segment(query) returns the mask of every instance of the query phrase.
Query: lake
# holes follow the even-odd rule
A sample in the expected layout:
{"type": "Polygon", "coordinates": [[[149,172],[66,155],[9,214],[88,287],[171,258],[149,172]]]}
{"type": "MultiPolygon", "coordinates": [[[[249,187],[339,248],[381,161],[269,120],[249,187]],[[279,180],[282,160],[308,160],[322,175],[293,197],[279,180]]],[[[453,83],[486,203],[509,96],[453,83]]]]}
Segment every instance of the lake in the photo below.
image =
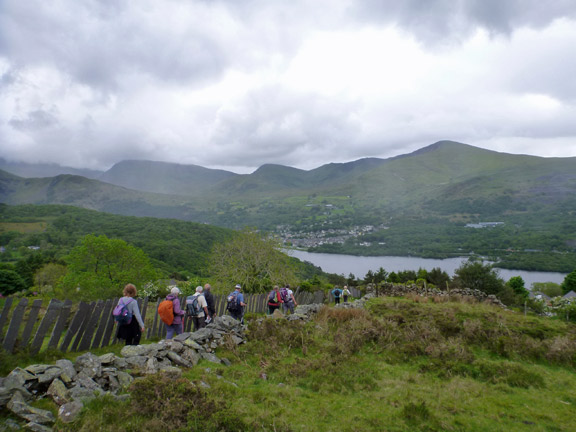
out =
{"type": "MultiPolygon", "coordinates": [[[[417,270],[421,268],[428,270],[439,268],[452,276],[457,268],[466,261],[466,257],[442,259],[433,259],[413,257],[383,256],[361,256],[313,253],[296,250],[290,250],[286,252],[303,261],[307,261],[322,268],[324,272],[347,275],[351,273],[357,278],[363,278],[369,270],[376,271],[381,267],[388,272],[396,272],[406,270],[417,270]]],[[[528,289],[535,282],[547,282],[562,283],[566,275],[565,273],[500,269],[496,269],[502,279],[507,280],[514,276],[521,276],[528,289]]]]}

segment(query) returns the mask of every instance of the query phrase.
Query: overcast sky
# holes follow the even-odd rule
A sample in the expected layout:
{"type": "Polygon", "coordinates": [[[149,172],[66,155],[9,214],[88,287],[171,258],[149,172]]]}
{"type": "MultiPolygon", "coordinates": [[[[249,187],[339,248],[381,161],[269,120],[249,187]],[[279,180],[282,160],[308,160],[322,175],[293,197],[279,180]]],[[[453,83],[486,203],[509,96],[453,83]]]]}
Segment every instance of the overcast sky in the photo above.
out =
{"type": "Polygon", "coordinates": [[[192,164],[249,173],[262,164],[275,163],[308,169],[330,162],[344,162],[366,157],[389,157],[407,153],[446,138],[497,151],[559,157],[576,156],[576,1],[572,0],[202,0],[0,0],[0,156],[12,161],[51,162],[78,168],[107,169],[122,159],[142,159],[192,164]]]}

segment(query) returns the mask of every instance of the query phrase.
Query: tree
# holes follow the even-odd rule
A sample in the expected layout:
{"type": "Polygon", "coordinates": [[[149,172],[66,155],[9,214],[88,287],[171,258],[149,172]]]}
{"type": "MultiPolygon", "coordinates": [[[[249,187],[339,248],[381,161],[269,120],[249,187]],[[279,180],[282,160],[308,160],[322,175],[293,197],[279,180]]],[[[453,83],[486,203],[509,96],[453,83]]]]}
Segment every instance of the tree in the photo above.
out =
{"type": "Polygon", "coordinates": [[[525,287],[525,283],[521,276],[515,276],[510,278],[506,284],[509,287],[513,290],[515,294],[523,298],[528,298],[529,294],[528,290],[525,287]]]}
{"type": "Polygon", "coordinates": [[[375,282],[375,276],[372,270],[368,270],[368,271],[364,277],[364,283],[366,284],[370,284],[375,282]]]}
{"type": "Polygon", "coordinates": [[[65,297],[70,298],[77,298],[86,300],[111,298],[120,295],[124,286],[128,283],[132,283],[139,287],[157,278],[157,273],[152,266],[148,257],[142,250],[131,245],[120,239],[109,239],[105,236],[86,235],[78,247],[73,248],[67,259],[68,265],[66,274],[58,285],[65,297]]]}
{"type": "Polygon", "coordinates": [[[34,276],[35,284],[34,286],[37,287],[38,291],[43,294],[54,294],[54,289],[57,285],[59,281],[66,273],[66,266],[61,264],[53,263],[48,263],[38,270],[34,276]]]}
{"type": "Polygon", "coordinates": [[[437,267],[438,268],[434,268],[427,273],[427,281],[432,284],[441,289],[446,289],[446,284],[450,281],[450,277],[447,272],[443,271],[441,268],[437,267]]]}
{"type": "Polygon", "coordinates": [[[383,267],[382,268],[381,266],[375,274],[374,273],[375,283],[381,283],[385,281],[388,275],[388,272],[385,271],[383,267]]]}
{"type": "Polygon", "coordinates": [[[576,270],[574,270],[566,276],[564,280],[561,285],[562,290],[563,294],[566,294],[571,291],[576,291],[576,270]]]}
{"type": "Polygon", "coordinates": [[[16,271],[4,268],[0,268],[0,294],[7,295],[26,289],[27,287],[24,281],[21,277],[16,271]]]}
{"type": "Polygon", "coordinates": [[[477,289],[488,294],[498,294],[504,287],[504,282],[499,276],[497,272],[493,269],[491,265],[485,265],[480,261],[469,260],[463,263],[459,268],[455,270],[455,276],[454,280],[459,287],[464,288],[477,289]]]}
{"type": "Polygon", "coordinates": [[[210,258],[210,273],[218,281],[231,289],[236,284],[241,284],[245,292],[252,293],[264,292],[273,285],[289,283],[295,285],[297,280],[293,263],[289,256],[279,251],[280,245],[276,240],[246,228],[228,242],[217,244],[213,247],[210,258]]]}

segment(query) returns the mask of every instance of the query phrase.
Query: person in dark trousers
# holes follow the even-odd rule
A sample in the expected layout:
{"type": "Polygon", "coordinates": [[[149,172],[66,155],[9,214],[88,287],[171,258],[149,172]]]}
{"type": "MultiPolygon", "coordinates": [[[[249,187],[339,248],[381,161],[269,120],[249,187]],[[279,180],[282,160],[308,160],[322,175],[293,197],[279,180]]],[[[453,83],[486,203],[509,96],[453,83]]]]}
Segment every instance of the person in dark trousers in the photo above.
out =
{"type": "Polygon", "coordinates": [[[215,318],[216,314],[214,297],[211,291],[211,286],[208,282],[204,286],[204,296],[207,304],[208,312],[208,316],[206,320],[206,323],[208,323],[215,318]]]}
{"type": "Polygon", "coordinates": [[[128,284],[124,287],[123,294],[124,296],[120,299],[118,304],[126,305],[126,307],[132,314],[132,318],[130,322],[131,323],[119,325],[117,332],[117,338],[125,340],[126,345],[139,345],[141,336],[145,329],[144,323],[140,313],[138,304],[134,297],[136,297],[137,293],[136,287],[132,284],[128,284]]]}
{"type": "Polygon", "coordinates": [[[332,291],[332,295],[334,296],[335,304],[340,304],[340,298],[342,291],[337,287],[335,287],[332,291]]]}
{"type": "Polygon", "coordinates": [[[234,291],[228,296],[228,309],[231,317],[239,321],[243,324],[243,320],[244,310],[246,303],[244,303],[244,299],[243,295],[241,291],[241,285],[237,284],[234,291]]]}
{"type": "Polygon", "coordinates": [[[348,298],[350,295],[351,294],[348,288],[348,286],[344,286],[342,293],[343,297],[344,304],[348,302],[348,298]]]}
{"type": "Polygon", "coordinates": [[[270,293],[269,292],[268,299],[268,311],[271,316],[277,308],[278,309],[279,309],[281,304],[283,303],[281,297],[279,286],[276,285],[270,293]]]}
{"type": "Polygon", "coordinates": [[[286,283],[286,286],[280,290],[281,293],[284,300],[283,307],[283,311],[285,315],[289,310],[291,314],[294,314],[294,309],[296,305],[297,307],[297,303],[292,290],[290,289],[290,285],[286,283]]]}
{"type": "Polygon", "coordinates": [[[197,297],[197,302],[200,308],[200,312],[196,315],[192,315],[192,318],[194,326],[194,332],[206,326],[206,320],[210,321],[210,317],[205,297],[203,294],[203,290],[202,286],[198,286],[195,293],[192,298],[197,297]]]}

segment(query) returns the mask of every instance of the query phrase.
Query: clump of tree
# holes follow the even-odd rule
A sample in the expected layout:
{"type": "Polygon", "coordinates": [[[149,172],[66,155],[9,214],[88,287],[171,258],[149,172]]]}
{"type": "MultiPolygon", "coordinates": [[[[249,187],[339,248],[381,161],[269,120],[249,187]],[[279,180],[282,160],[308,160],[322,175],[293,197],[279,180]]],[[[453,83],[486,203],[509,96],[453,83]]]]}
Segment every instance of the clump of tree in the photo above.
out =
{"type": "Polygon", "coordinates": [[[140,249],[127,243],[120,239],[110,239],[105,236],[86,235],[78,246],[73,249],[67,259],[68,264],[66,274],[60,281],[57,288],[57,295],[66,298],[87,300],[113,298],[121,295],[123,287],[128,283],[132,283],[139,287],[150,281],[157,279],[158,275],[146,254],[140,249]]]}
{"type": "Polygon", "coordinates": [[[507,283],[500,277],[498,272],[491,264],[485,264],[481,261],[471,259],[463,263],[459,268],[455,270],[455,276],[453,280],[453,284],[461,288],[477,289],[487,294],[496,296],[505,304],[510,306],[523,304],[524,300],[528,297],[528,292],[525,288],[523,279],[519,276],[511,278],[507,283]]]}
{"type": "Polygon", "coordinates": [[[0,271],[0,295],[6,296],[25,289],[26,288],[26,284],[22,277],[18,273],[11,264],[1,264],[0,271]]]}
{"type": "Polygon", "coordinates": [[[296,270],[294,265],[289,256],[279,251],[280,245],[278,241],[253,230],[246,228],[225,243],[217,244],[213,247],[209,262],[210,262],[209,272],[219,285],[231,289],[237,284],[241,284],[245,292],[252,293],[264,292],[272,286],[288,283],[293,285],[297,283],[296,270]]]}
{"type": "Polygon", "coordinates": [[[571,291],[575,291],[576,293],[576,270],[574,270],[566,276],[562,284],[561,283],[562,293],[566,294],[571,291]]]}

